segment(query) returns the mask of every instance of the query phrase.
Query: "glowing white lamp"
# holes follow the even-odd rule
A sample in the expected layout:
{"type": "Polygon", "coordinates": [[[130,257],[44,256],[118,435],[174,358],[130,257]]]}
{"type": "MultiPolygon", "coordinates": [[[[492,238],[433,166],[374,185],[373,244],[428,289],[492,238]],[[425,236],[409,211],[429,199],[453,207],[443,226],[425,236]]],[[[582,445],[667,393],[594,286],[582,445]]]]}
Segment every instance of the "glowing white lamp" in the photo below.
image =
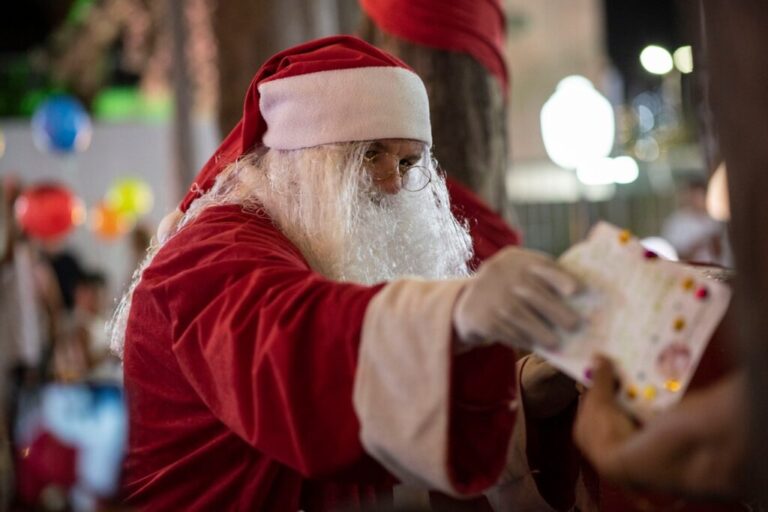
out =
{"type": "Polygon", "coordinates": [[[554,163],[563,168],[576,169],[590,162],[594,162],[608,155],[613,147],[615,132],[615,121],[613,109],[609,101],[597,91],[589,80],[581,76],[574,75],[565,78],[558,84],[554,93],[543,106],[541,113],[541,123],[542,137],[547,154],[554,163]]]}
{"type": "Polygon", "coordinates": [[[652,74],[663,75],[669,73],[674,67],[672,55],[663,47],[655,45],[650,45],[643,49],[640,55],[640,61],[645,70],[652,74]]]}

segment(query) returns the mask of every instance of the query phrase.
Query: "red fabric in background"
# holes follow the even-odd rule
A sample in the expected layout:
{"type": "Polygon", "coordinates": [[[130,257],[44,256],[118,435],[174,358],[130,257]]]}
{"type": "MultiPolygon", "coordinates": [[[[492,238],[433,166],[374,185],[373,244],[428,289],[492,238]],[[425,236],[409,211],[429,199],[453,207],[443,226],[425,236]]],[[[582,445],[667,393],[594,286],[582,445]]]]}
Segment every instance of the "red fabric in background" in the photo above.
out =
{"type": "Polygon", "coordinates": [[[41,432],[30,445],[17,451],[16,457],[17,489],[20,500],[26,505],[32,506],[39,504],[42,492],[49,486],[56,486],[66,494],[76,482],[76,472],[77,450],[61,441],[53,435],[47,432],[41,432]]]}
{"type": "Polygon", "coordinates": [[[504,55],[506,24],[504,11],[500,0],[360,0],[361,7],[379,28],[385,32],[410,42],[442,50],[454,51],[468,54],[477,60],[492,74],[497,78],[506,97],[509,84],[509,77],[504,55]]]}

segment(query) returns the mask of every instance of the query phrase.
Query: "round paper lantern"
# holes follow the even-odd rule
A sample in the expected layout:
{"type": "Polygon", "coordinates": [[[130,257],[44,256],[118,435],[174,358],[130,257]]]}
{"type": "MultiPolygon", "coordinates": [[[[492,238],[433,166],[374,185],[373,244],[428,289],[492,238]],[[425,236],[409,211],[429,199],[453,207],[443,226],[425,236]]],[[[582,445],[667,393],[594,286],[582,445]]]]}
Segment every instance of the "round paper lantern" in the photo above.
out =
{"type": "Polygon", "coordinates": [[[22,229],[32,238],[43,240],[53,240],[63,237],[75,226],[82,223],[85,218],[85,212],[82,202],[65,186],[57,184],[41,184],[26,189],[16,201],[14,207],[15,216],[22,229]]]}
{"type": "Polygon", "coordinates": [[[66,153],[81,152],[89,147],[92,135],[92,127],[90,117],[80,102],[70,96],[62,95],[50,98],[39,106],[32,118],[32,130],[35,143],[40,150],[45,152],[66,153]]]}
{"type": "Polygon", "coordinates": [[[125,215],[112,208],[107,204],[102,202],[97,205],[91,210],[90,221],[91,229],[101,238],[107,240],[111,240],[119,237],[128,232],[132,225],[132,221],[125,215]]]}
{"type": "Polygon", "coordinates": [[[126,178],[118,181],[108,190],[106,201],[109,207],[122,214],[126,215],[139,216],[147,213],[152,209],[153,203],[153,194],[151,189],[148,184],[141,180],[136,178],[126,178]]]}

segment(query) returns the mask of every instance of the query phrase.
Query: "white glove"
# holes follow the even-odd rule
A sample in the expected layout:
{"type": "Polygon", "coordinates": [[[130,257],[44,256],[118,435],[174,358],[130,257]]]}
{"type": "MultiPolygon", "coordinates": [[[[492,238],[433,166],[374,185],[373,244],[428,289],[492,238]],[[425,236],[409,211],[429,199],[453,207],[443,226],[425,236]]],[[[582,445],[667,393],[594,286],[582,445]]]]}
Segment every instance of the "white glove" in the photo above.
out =
{"type": "Polygon", "coordinates": [[[556,348],[560,341],[554,327],[572,330],[578,326],[581,318],[562,300],[578,292],[578,281],[544,254],[518,248],[508,248],[501,251],[483,264],[469,281],[457,300],[453,314],[453,324],[461,343],[469,346],[498,342],[518,348],[530,349],[537,344],[549,348],[556,348]]]}

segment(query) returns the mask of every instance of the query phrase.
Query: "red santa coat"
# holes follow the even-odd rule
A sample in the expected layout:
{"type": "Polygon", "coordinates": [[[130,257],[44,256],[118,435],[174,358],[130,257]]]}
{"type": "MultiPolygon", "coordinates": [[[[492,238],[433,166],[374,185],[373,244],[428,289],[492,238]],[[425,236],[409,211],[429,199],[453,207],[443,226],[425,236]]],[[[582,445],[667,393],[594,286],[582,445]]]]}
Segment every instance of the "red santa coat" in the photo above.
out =
{"type": "Polygon", "coordinates": [[[475,493],[491,485],[502,470],[514,419],[514,352],[497,345],[454,357],[450,355],[450,320],[450,307],[460,287],[455,282],[439,283],[449,288],[432,289],[430,282],[399,282],[369,287],[329,281],[310,269],[300,252],[262,215],[246,213],[236,206],[211,207],[176,235],[159,251],[134,293],[126,335],[125,383],[130,415],[130,438],[124,478],[126,503],[148,510],[331,510],[337,506],[385,500],[396,480],[380,463],[399,476],[455,494],[475,493]],[[436,344],[446,347],[442,353],[424,353],[436,344]],[[428,318],[441,320],[430,327],[428,318]]]}

